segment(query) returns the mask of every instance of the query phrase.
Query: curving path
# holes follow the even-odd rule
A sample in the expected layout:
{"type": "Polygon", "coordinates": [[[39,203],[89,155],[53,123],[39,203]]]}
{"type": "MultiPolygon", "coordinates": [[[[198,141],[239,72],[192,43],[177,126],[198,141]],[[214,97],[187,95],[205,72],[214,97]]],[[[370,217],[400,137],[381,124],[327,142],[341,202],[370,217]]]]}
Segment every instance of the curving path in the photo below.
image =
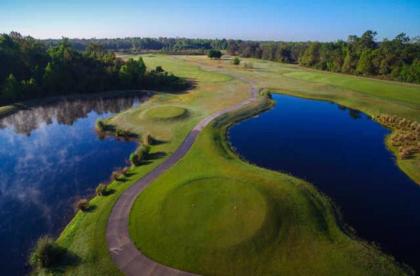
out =
{"type": "Polygon", "coordinates": [[[190,132],[179,148],[166,160],[129,188],[122,194],[113,208],[107,225],[106,234],[108,249],[114,262],[123,273],[130,276],[141,275],[194,275],[194,274],[178,270],[158,263],[145,256],[138,250],[130,239],[128,227],[130,211],[136,199],[142,191],[158,177],[163,173],[170,168],[186,154],[193,144],[200,132],[213,120],[220,115],[237,110],[256,100],[258,89],[251,83],[251,97],[240,103],[229,108],[213,113],[199,122],[190,132]]]}

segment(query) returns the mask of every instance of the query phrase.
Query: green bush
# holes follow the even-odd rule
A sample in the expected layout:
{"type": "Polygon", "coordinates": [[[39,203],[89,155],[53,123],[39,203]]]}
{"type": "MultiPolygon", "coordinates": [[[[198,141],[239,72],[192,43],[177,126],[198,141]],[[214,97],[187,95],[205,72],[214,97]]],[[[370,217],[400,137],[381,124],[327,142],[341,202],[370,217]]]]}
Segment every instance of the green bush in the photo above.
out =
{"type": "Polygon", "coordinates": [[[39,239],[36,244],[30,256],[29,261],[30,265],[35,269],[41,269],[50,268],[55,266],[59,264],[60,260],[64,257],[65,253],[65,249],[58,246],[52,238],[45,236],[39,239]]]}
{"type": "Polygon", "coordinates": [[[208,57],[212,59],[220,59],[222,56],[223,55],[221,51],[213,49],[208,52],[208,57]]]}
{"type": "Polygon", "coordinates": [[[238,57],[236,57],[232,60],[232,64],[237,65],[239,65],[241,61],[238,57]]]}

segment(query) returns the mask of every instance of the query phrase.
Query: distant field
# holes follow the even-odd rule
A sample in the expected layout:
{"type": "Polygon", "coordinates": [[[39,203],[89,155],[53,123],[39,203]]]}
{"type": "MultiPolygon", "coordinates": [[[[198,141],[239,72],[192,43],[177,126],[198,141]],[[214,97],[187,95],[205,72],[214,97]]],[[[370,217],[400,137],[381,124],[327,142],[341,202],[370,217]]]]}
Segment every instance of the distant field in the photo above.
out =
{"type": "Polygon", "coordinates": [[[322,83],[367,94],[376,96],[378,97],[408,104],[415,106],[420,106],[420,98],[419,87],[420,86],[394,82],[370,79],[331,73],[310,71],[298,71],[284,74],[284,76],[309,81],[322,83]]]}
{"type": "MultiPolygon", "coordinates": [[[[218,71],[226,70],[228,72],[234,73],[243,78],[254,81],[259,87],[273,91],[277,91],[287,94],[309,98],[328,100],[356,109],[360,110],[370,115],[375,115],[383,113],[396,115],[410,119],[420,121],[420,85],[410,84],[366,78],[313,70],[295,65],[283,64],[275,62],[253,59],[242,59],[242,63],[249,63],[253,65],[253,69],[245,69],[241,66],[235,66],[231,64],[230,60],[224,60],[217,62],[218,71]]],[[[206,58],[198,57],[185,57],[185,60],[199,64],[206,68],[213,69],[217,66],[206,58]]]]}

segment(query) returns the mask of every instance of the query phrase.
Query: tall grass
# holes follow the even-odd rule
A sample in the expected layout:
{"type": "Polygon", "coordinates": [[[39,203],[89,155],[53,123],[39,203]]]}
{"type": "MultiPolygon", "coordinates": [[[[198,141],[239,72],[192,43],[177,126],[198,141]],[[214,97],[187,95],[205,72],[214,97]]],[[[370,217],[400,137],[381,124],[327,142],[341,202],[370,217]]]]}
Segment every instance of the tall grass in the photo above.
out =
{"type": "Polygon", "coordinates": [[[399,157],[402,159],[407,159],[414,158],[417,153],[420,153],[420,124],[417,122],[391,115],[382,114],[376,117],[376,120],[387,127],[395,130],[391,137],[391,145],[396,148],[397,148],[399,157]]]}

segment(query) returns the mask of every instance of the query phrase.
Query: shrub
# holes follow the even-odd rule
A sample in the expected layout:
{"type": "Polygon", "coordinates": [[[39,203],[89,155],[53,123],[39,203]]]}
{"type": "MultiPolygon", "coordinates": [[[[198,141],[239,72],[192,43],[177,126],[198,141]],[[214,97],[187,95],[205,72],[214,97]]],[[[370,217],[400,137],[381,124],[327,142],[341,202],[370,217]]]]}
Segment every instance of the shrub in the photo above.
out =
{"type": "Polygon", "coordinates": [[[107,194],[107,185],[103,184],[105,183],[101,183],[97,186],[96,191],[96,195],[99,196],[103,196],[107,194]]]}
{"type": "Polygon", "coordinates": [[[121,169],[121,173],[122,175],[126,175],[128,172],[129,168],[125,167],[121,169]]]}
{"type": "Polygon", "coordinates": [[[116,131],[116,136],[121,137],[129,138],[128,137],[130,136],[129,132],[124,130],[118,129],[116,131]]]}
{"type": "Polygon", "coordinates": [[[129,159],[131,164],[134,166],[139,166],[141,163],[141,157],[140,159],[137,153],[138,152],[135,152],[131,154],[130,155],[129,159]]]}
{"type": "Polygon", "coordinates": [[[111,180],[116,181],[118,181],[121,175],[118,169],[117,171],[113,171],[111,175],[111,180]]]}
{"type": "Polygon", "coordinates": [[[235,65],[239,65],[241,61],[238,57],[236,57],[232,60],[232,64],[235,65]]]}
{"type": "Polygon", "coordinates": [[[58,246],[52,238],[45,236],[40,238],[37,242],[30,255],[29,262],[31,266],[35,269],[51,268],[52,267],[58,265],[61,259],[65,254],[65,249],[58,246]]]}
{"type": "Polygon", "coordinates": [[[391,139],[392,146],[396,147],[399,153],[399,157],[402,159],[408,159],[413,158],[416,154],[420,152],[420,143],[418,143],[420,136],[420,124],[415,121],[411,121],[407,119],[391,115],[380,114],[376,118],[377,121],[385,126],[394,130],[394,133],[391,139]]]}
{"type": "Polygon", "coordinates": [[[144,145],[148,145],[152,144],[153,140],[152,136],[148,133],[144,135],[142,140],[142,144],[144,145]]]}
{"type": "Polygon", "coordinates": [[[96,129],[102,131],[104,131],[105,126],[103,122],[101,120],[97,120],[96,125],[96,129]]]}
{"type": "Polygon", "coordinates": [[[213,49],[211,49],[210,51],[209,49],[208,56],[209,58],[214,59],[220,59],[222,56],[223,55],[221,51],[213,49]]]}
{"type": "Polygon", "coordinates": [[[135,152],[130,155],[130,161],[133,166],[137,166],[141,165],[142,160],[147,156],[150,151],[150,147],[151,146],[142,144],[135,152]]]}
{"type": "Polygon", "coordinates": [[[89,205],[90,207],[88,199],[80,199],[76,204],[76,208],[81,211],[84,212],[85,212],[89,210],[89,205]]]}

